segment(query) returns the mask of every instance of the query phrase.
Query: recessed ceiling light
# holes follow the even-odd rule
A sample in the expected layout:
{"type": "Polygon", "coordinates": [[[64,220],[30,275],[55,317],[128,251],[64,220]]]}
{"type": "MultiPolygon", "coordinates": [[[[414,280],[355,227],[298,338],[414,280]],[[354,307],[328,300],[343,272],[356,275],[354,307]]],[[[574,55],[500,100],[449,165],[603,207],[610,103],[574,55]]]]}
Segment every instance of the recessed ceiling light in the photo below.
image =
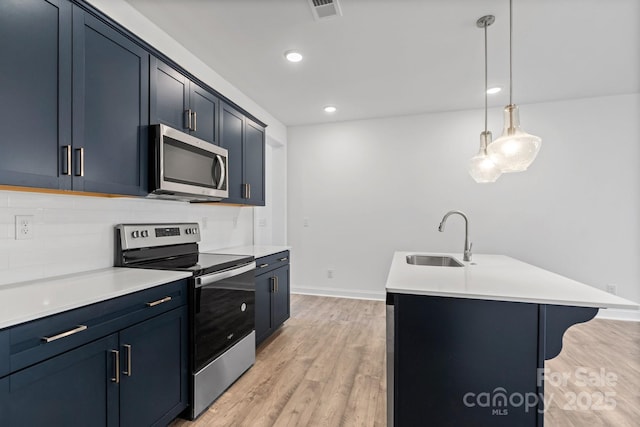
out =
{"type": "Polygon", "coordinates": [[[299,52],[291,50],[287,51],[286,51],[284,55],[287,60],[294,63],[299,62],[303,59],[303,56],[299,52]]]}
{"type": "Polygon", "coordinates": [[[502,88],[498,86],[494,87],[488,88],[486,92],[490,95],[499,93],[500,91],[501,93],[502,88]]]}
{"type": "Polygon", "coordinates": [[[337,108],[335,106],[329,105],[324,107],[324,111],[327,113],[333,113],[337,111],[337,108]]]}

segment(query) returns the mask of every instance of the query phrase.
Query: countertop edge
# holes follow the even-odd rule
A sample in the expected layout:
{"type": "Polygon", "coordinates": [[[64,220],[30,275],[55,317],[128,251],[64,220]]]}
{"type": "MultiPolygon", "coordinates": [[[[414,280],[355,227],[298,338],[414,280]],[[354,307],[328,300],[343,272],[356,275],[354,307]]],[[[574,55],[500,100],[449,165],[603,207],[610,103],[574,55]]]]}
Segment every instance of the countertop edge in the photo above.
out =
{"type": "MultiPolygon", "coordinates": [[[[125,287],[110,290],[108,289],[96,290],[95,294],[66,300],[56,305],[42,309],[39,307],[27,308],[22,312],[3,318],[0,314],[0,330],[10,328],[25,323],[105,301],[159,286],[190,277],[191,273],[162,270],[154,270],[113,267],[59,276],[0,286],[0,299],[4,290],[12,289],[16,292],[27,294],[34,291],[33,287],[46,287],[51,283],[51,291],[55,291],[56,283],[60,286],[64,286],[66,281],[76,281],[97,279],[101,276],[109,276],[113,279],[119,275],[150,276],[147,278],[141,278],[125,287]]],[[[126,277],[122,280],[133,280],[126,277]]]]}

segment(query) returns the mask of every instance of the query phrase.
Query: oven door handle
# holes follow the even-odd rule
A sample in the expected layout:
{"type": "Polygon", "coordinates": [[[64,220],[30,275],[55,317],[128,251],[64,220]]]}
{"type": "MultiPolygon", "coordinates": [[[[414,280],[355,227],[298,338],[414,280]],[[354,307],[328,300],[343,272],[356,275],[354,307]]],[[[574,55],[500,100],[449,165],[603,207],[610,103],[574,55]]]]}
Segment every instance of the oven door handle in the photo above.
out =
{"type": "Polygon", "coordinates": [[[226,270],[219,272],[201,276],[195,278],[195,287],[197,288],[211,284],[216,282],[222,280],[242,274],[250,271],[256,268],[256,262],[252,262],[243,266],[226,270]]]}

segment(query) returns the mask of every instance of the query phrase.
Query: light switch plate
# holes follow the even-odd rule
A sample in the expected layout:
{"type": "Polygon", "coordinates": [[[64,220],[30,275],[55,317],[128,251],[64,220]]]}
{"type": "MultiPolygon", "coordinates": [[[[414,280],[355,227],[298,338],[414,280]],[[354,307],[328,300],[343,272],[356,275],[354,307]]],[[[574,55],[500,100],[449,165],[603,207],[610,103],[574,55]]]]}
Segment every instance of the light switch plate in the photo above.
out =
{"type": "Polygon", "coordinates": [[[15,240],[22,240],[33,239],[34,229],[33,231],[34,223],[34,219],[33,215],[15,215],[15,240]]]}

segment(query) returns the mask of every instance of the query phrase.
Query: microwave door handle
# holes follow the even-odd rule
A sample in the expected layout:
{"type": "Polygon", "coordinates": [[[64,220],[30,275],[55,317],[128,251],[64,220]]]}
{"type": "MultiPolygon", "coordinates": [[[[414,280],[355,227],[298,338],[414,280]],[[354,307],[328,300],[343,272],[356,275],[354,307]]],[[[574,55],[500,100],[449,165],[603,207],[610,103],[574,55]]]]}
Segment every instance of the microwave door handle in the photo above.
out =
{"type": "Polygon", "coordinates": [[[223,159],[220,155],[216,155],[217,162],[219,163],[220,169],[220,176],[218,180],[217,190],[218,189],[222,189],[224,185],[226,174],[226,170],[225,165],[223,159]]]}

